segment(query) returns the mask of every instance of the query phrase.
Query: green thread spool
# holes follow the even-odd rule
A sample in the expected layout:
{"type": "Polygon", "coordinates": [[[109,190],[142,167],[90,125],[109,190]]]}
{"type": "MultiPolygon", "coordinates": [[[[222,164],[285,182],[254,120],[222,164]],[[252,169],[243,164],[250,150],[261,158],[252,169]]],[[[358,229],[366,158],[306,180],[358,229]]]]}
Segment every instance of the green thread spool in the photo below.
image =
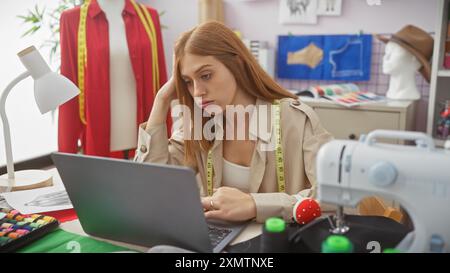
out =
{"type": "Polygon", "coordinates": [[[285,253],[289,251],[289,244],[288,235],[286,229],[286,224],[284,220],[279,218],[272,217],[267,219],[263,227],[263,230],[261,238],[260,248],[260,252],[265,253],[285,253]]]}
{"type": "Polygon", "coordinates": [[[352,253],[353,251],[353,245],[347,237],[340,235],[330,235],[332,236],[328,236],[326,240],[322,243],[322,253],[352,253]]]}

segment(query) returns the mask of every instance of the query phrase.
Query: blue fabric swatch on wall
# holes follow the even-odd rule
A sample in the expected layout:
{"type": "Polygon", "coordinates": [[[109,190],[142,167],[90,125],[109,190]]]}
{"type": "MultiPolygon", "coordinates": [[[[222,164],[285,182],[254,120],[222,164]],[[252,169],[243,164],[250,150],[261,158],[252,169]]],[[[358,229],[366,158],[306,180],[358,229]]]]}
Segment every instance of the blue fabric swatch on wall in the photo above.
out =
{"type": "Polygon", "coordinates": [[[313,43],[318,46],[323,45],[324,36],[312,36],[279,36],[278,49],[277,64],[278,78],[297,79],[312,79],[319,80],[323,79],[323,62],[320,63],[315,69],[311,69],[309,66],[300,64],[288,64],[287,61],[288,56],[288,52],[294,52],[300,49],[302,49],[313,43]]]}
{"type": "Polygon", "coordinates": [[[349,81],[366,81],[370,80],[372,52],[372,35],[317,35],[295,36],[278,36],[277,74],[278,78],[287,79],[301,79],[324,80],[349,81]],[[323,51],[323,58],[321,62],[313,68],[304,64],[288,64],[287,59],[288,53],[299,52],[312,43],[323,51]]]}

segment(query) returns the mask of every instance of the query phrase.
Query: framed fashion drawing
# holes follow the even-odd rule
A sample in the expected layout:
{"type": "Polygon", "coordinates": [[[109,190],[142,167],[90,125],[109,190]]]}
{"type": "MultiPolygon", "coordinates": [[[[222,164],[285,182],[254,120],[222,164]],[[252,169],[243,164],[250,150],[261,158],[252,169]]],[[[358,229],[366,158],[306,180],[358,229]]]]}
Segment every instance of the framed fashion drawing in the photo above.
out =
{"type": "Polygon", "coordinates": [[[317,14],[318,0],[280,0],[279,5],[279,20],[281,24],[317,24],[317,14]]]}
{"type": "Polygon", "coordinates": [[[317,15],[332,16],[340,16],[342,12],[342,0],[318,0],[317,13],[317,15]]]}

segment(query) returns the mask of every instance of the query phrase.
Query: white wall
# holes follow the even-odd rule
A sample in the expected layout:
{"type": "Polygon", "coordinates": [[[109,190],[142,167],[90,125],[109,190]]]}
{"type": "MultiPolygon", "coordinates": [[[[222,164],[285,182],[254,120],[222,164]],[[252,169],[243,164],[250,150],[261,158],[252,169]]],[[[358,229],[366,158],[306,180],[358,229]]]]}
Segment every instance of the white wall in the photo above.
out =
{"type": "MultiPolygon", "coordinates": [[[[10,122],[12,143],[14,161],[16,162],[42,155],[47,154],[57,149],[57,136],[55,116],[50,113],[41,116],[34,100],[33,87],[33,82],[31,78],[27,78],[15,87],[8,97],[6,111],[10,122]]],[[[32,9],[37,2],[41,6],[46,5],[48,9],[57,4],[57,1],[45,0],[38,1],[34,0],[22,0],[18,1],[10,0],[2,0],[0,4],[0,32],[1,36],[0,65],[0,94],[8,84],[8,83],[25,70],[17,55],[19,51],[31,45],[40,46],[44,40],[48,33],[37,33],[32,38],[28,37],[20,38],[27,28],[17,16],[26,14],[27,9],[32,9]]],[[[3,126],[0,126],[0,166],[6,164],[4,142],[3,126]]],[[[48,50],[40,50],[44,58],[48,61],[48,50]]]]}
{"type": "Polygon", "coordinates": [[[197,25],[198,12],[197,9],[197,0],[142,0],[138,2],[145,3],[157,9],[159,13],[164,12],[166,13],[160,17],[160,23],[168,28],[162,30],[163,41],[165,50],[165,55],[167,67],[169,68],[168,75],[171,75],[173,47],[176,40],[179,35],[197,25]]]}
{"type": "MultiPolygon", "coordinates": [[[[240,30],[245,38],[269,41],[272,46],[276,46],[277,35],[284,35],[290,32],[297,35],[306,34],[344,34],[357,33],[361,30],[366,33],[394,33],[407,24],[413,24],[428,31],[433,31],[435,26],[435,19],[437,11],[437,0],[381,0],[381,6],[371,6],[367,4],[367,0],[343,0],[342,16],[334,17],[319,17],[317,25],[283,25],[279,24],[278,14],[279,0],[223,0],[224,4],[226,24],[234,29],[240,30]]],[[[167,11],[161,18],[162,23],[169,27],[163,31],[166,58],[169,68],[172,53],[173,43],[178,35],[196,25],[198,18],[198,0],[141,0],[160,11],[167,11]]]]}
{"type": "Polygon", "coordinates": [[[252,1],[232,0],[225,0],[225,16],[227,24],[231,27],[241,30],[243,35],[253,39],[270,41],[272,45],[275,45],[277,35],[291,33],[295,35],[312,34],[345,34],[358,33],[362,30],[365,33],[392,33],[397,31],[407,24],[413,24],[428,31],[434,30],[435,22],[435,16],[437,12],[437,0],[381,0],[381,5],[377,6],[368,5],[366,0],[343,0],[342,15],[337,17],[331,16],[324,16],[318,17],[318,24],[314,25],[283,25],[279,24],[278,12],[279,0],[256,0],[252,1]]]}

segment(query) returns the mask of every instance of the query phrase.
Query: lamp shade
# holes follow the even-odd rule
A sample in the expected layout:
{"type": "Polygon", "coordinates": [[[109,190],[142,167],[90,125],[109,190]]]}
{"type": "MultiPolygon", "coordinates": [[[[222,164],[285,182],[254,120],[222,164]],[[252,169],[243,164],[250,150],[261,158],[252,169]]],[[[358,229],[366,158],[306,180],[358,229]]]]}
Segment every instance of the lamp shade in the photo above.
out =
{"type": "Polygon", "coordinates": [[[55,109],[60,105],[66,102],[74,97],[79,94],[79,90],[70,80],[63,76],[54,72],[49,73],[34,81],[34,93],[36,102],[39,109],[42,114],[55,109]]]}
{"type": "Polygon", "coordinates": [[[79,94],[79,89],[75,84],[65,77],[61,75],[51,71],[47,64],[35,47],[33,46],[25,49],[18,53],[20,60],[27,69],[34,80],[34,93],[36,102],[39,109],[42,114],[55,109],[62,104],[79,94]]]}

